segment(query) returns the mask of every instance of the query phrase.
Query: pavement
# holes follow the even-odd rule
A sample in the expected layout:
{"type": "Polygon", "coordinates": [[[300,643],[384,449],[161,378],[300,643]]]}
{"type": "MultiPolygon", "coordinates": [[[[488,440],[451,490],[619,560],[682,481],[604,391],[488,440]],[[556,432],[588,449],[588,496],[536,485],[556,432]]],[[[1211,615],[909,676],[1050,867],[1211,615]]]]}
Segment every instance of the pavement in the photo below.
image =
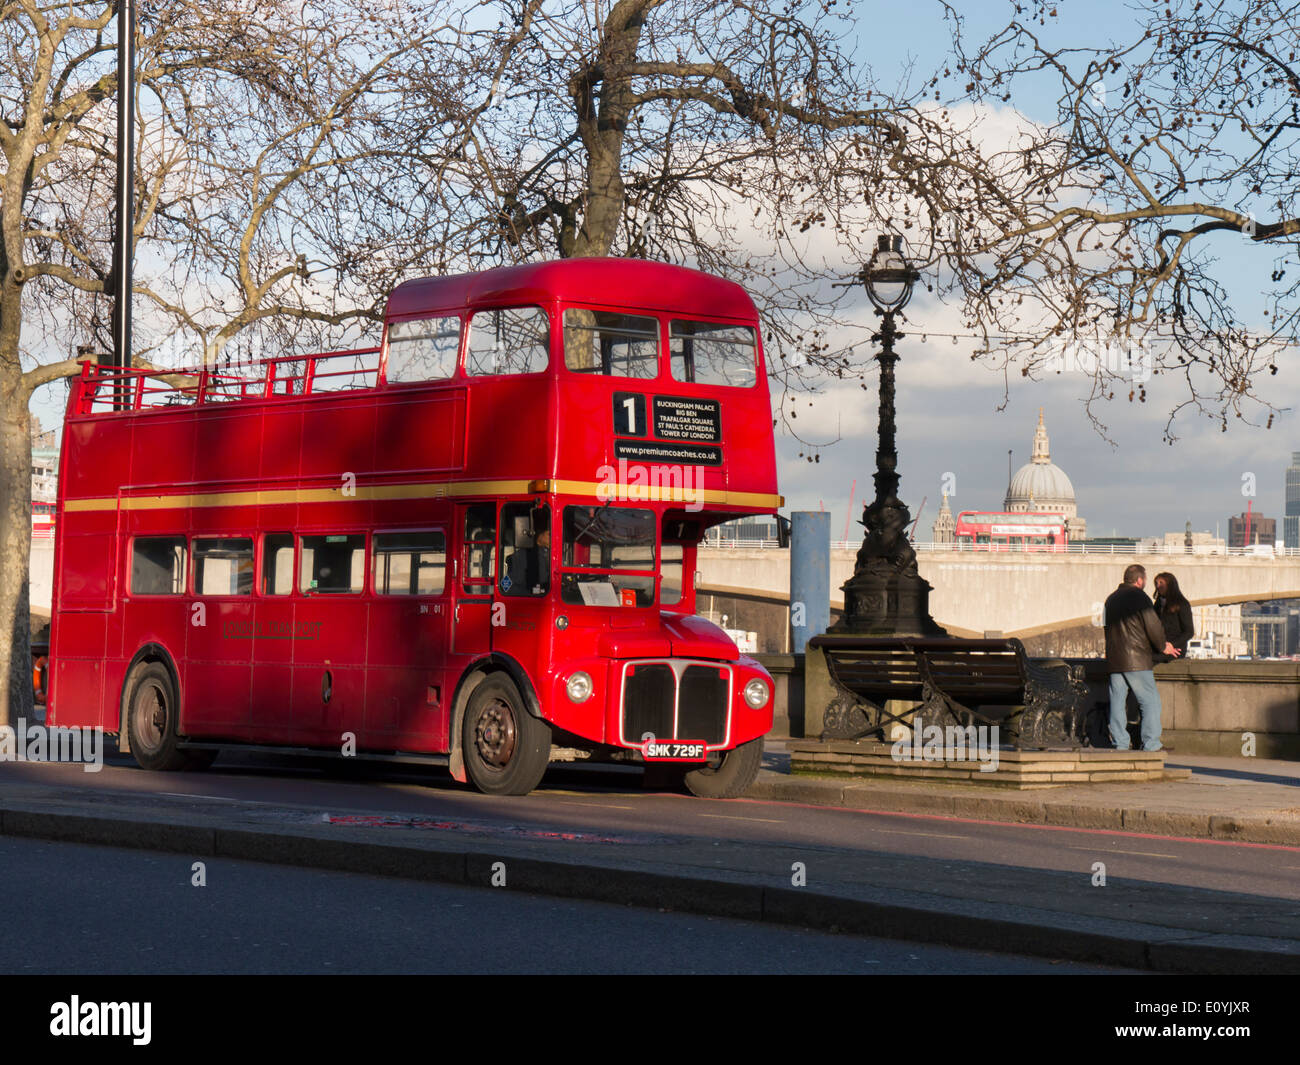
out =
{"type": "MultiPolygon", "coordinates": [[[[1284,897],[1115,879],[1101,892],[1076,873],[840,848],[810,855],[807,886],[792,883],[789,839],[760,844],[717,837],[665,837],[649,824],[644,834],[543,831],[526,825],[502,833],[500,825],[323,815],[318,808],[183,795],[61,786],[56,775],[0,772],[0,834],[181,853],[191,859],[242,859],[488,887],[501,882],[511,890],[778,923],[818,929],[1098,963],[1159,972],[1300,974],[1300,894],[1284,897]]],[[[1279,869],[1300,867],[1300,763],[1170,754],[1167,766],[1190,771],[1184,779],[1145,784],[1070,786],[1034,792],[993,792],[975,786],[789,775],[784,741],[772,739],[761,776],[747,798],[856,809],[1110,830],[1276,850],[1279,869]]]]}
{"type": "Polygon", "coordinates": [[[1300,762],[1171,753],[1165,755],[1166,780],[1151,783],[1067,785],[1026,791],[971,784],[950,784],[837,775],[790,774],[785,740],[768,739],[764,770],[749,797],[862,809],[932,814],[1016,823],[1048,824],[1093,829],[1112,829],[1172,837],[1227,840],[1300,847],[1300,762]]]}

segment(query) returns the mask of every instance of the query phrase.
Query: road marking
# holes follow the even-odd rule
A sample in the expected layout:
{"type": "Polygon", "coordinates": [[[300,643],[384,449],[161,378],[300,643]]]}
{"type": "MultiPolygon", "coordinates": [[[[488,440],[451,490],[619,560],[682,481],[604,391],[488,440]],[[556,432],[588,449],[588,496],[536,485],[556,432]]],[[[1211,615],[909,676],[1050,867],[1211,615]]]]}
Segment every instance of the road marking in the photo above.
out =
{"type": "Polygon", "coordinates": [[[1166,854],[1153,852],[1144,852],[1118,849],[1112,848],[1086,847],[1079,845],[1067,845],[1068,849],[1084,850],[1096,854],[1122,854],[1177,859],[1179,855],[1166,854]]]}
{"type": "Polygon", "coordinates": [[[1153,852],[1146,852],[1119,850],[1112,850],[1105,853],[1111,853],[1154,857],[1170,859],[1177,859],[1178,855],[1165,854],[1153,852]]]}
{"type": "Polygon", "coordinates": [[[708,818],[736,820],[740,821],[770,823],[784,823],[783,819],[770,819],[743,817],[737,816],[708,814],[702,813],[697,816],[708,818]]]}
{"type": "Polygon", "coordinates": [[[956,835],[918,832],[914,832],[903,830],[895,830],[875,828],[871,831],[889,834],[901,834],[913,836],[921,836],[933,838],[940,838],[967,840],[971,837],[956,835]]]}
{"type": "Polygon", "coordinates": [[[605,808],[623,810],[632,810],[636,807],[611,804],[567,801],[561,801],[560,805],[567,805],[593,807],[605,808]]]}
{"type": "Polygon", "coordinates": [[[246,800],[232,797],[211,795],[196,793],[177,793],[163,792],[157,794],[161,796],[186,798],[187,799],[202,799],[212,801],[247,804],[257,804],[270,805],[270,803],[259,802],[254,800],[246,800]]]}

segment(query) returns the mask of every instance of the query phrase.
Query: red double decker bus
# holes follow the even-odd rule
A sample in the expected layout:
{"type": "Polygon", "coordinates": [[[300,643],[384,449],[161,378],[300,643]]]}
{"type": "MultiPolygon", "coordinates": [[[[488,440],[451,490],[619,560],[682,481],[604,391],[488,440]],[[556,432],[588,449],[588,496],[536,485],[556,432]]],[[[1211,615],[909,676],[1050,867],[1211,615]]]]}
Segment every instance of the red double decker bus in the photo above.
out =
{"type": "Polygon", "coordinates": [[[257,744],[374,755],[447,755],[452,775],[488,793],[524,794],[536,786],[552,756],[668,764],[697,795],[735,796],[753,780],[772,719],[772,679],[694,608],[695,547],[709,526],[746,514],[772,514],[779,505],[769,399],[756,310],[740,286],[693,270],[640,261],[601,259],[544,263],[404,283],[390,295],[381,347],[265,361],[252,371],[122,372],[88,364],[72,389],[64,430],[59,487],[49,713],[52,725],[103,727],[147,769],[173,769],[209,763],[223,744],[257,744]]]}
{"type": "Polygon", "coordinates": [[[1002,551],[1064,551],[1067,543],[1066,515],[1059,513],[1033,512],[983,512],[965,511],[958,514],[955,525],[955,542],[963,549],[1002,551]]]}

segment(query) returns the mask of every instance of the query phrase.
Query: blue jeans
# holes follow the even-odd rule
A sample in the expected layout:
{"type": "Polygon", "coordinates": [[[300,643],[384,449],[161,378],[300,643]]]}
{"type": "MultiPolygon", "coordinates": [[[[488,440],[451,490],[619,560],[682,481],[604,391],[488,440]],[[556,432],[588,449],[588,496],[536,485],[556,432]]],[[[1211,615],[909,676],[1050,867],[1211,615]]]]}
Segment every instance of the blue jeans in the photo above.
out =
{"type": "Polygon", "coordinates": [[[1109,674],[1110,709],[1109,728],[1111,738],[1117,750],[1127,750],[1131,747],[1127,724],[1126,700],[1129,689],[1135,693],[1141,712],[1141,738],[1143,751],[1156,751],[1162,747],[1161,704],[1152,669],[1109,674]]]}

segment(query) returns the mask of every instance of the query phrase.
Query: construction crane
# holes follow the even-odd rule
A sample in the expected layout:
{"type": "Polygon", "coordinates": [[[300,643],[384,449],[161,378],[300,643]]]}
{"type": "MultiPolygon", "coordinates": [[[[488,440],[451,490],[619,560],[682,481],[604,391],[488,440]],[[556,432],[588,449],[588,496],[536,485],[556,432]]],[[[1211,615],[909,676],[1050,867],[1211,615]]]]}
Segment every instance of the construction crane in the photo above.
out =
{"type": "Polygon", "coordinates": [[[924,509],[928,496],[924,497],[920,506],[916,517],[909,533],[909,542],[914,542],[915,532],[924,509]]]}

